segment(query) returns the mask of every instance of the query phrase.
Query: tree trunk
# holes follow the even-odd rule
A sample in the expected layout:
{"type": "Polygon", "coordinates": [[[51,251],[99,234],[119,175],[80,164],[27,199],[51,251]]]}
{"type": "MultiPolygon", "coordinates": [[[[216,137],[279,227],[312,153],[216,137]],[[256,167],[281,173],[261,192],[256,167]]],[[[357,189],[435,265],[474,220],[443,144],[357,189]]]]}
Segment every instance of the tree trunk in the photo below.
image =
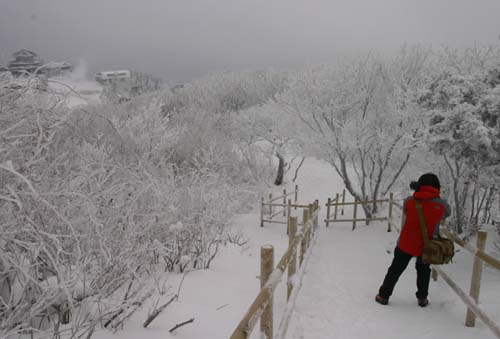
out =
{"type": "Polygon", "coordinates": [[[294,177],[292,181],[294,184],[296,180],[297,179],[299,171],[303,164],[306,158],[307,157],[303,157],[297,168],[296,168],[294,177]]]}
{"type": "MultiPolygon", "coordinates": [[[[361,196],[358,192],[356,192],[349,178],[345,158],[339,155],[340,166],[337,166],[334,161],[330,162],[333,166],[339,175],[343,180],[347,190],[353,197],[359,201],[363,201],[365,197],[361,196]]],[[[369,204],[360,204],[362,207],[365,214],[366,218],[372,218],[373,214],[370,208],[369,204]]],[[[370,223],[367,220],[366,224],[370,223]]]]}
{"type": "MultiPolygon", "coordinates": [[[[454,203],[455,225],[455,229],[458,234],[462,234],[463,230],[464,214],[463,207],[461,203],[460,195],[459,191],[459,187],[460,174],[461,176],[459,165],[457,161],[455,161],[455,166],[456,174],[452,165],[445,154],[443,157],[448,168],[451,176],[453,180],[453,191],[454,203]]],[[[464,193],[463,198],[466,197],[464,193]]]]}
{"type": "MultiPolygon", "coordinates": [[[[372,211],[370,207],[370,204],[361,204],[362,207],[365,214],[365,216],[367,219],[372,218],[375,214],[376,213],[372,211]]],[[[366,225],[369,225],[370,221],[368,220],[365,221],[366,225]]]]}
{"type": "Polygon", "coordinates": [[[283,157],[280,153],[276,153],[276,155],[278,158],[279,159],[278,170],[276,178],[274,184],[278,186],[282,184],[283,183],[284,173],[285,162],[283,157]]]}
{"type": "Polygon", "coordinates": [[[483,215],[482,222],[484,224],[489,222],[491,214],[491,210],[492,204],[494,200],[496,188],[494,184],[490,189],[489,192],[488,198],[486,202],[485,210],[483,215]]]}

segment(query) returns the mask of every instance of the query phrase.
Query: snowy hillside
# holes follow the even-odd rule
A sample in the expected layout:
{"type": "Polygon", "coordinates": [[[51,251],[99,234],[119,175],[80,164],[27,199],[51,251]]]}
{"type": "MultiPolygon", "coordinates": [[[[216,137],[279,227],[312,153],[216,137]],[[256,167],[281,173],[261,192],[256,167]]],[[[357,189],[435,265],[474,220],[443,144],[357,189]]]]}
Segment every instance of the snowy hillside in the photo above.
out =
{"type": "MultiPolygon", "coordinates": [[[[396,232],[387,233],[385,223],[374,223],[369,226],[361,225],[351,232],[352,223],[338,223],[326,229],[322,222],[293,315],[289,326],[287,338],[298,339],[325,339],[329,338],[350,339],[363,339],[368,336],[373,339],[402,338],[494,338],[493,334],[478,320],[475,329],[463,326],[466,308],[464,304],[442,280],[431,282],[430,295],[430,305],[424,309],[417,306],[415,296],[415,272],[411,263],[399,282],[389,306],[382,306],[374,302],[374,297],[390,263],[397,236],[396,232]]],[[[140,327],[147,317],[148,307],[144,307],[116,336],[106,332],[97,333],[96,338],[103,339],[144,337],[189,339],[210,338],[228,338],[259,291],[260,246],[268,244],[275,246],[275,261],[285,251],[288,241],[282,225],[267,225],[263,228],[258,227],[258,213],[237,216],[234,220],[234,227],[241,229],[249,243],[241,247],[229,246],[209,270],[186,273],[182,286],[179,299],[166,309],[147,330],[140,327]],[[172,335],[168,331],[176,325],[191,318],[195,319],[193,323],[180,328],[172,335]]],[[[313,159],[307,159],[297,181],[300,188],[299,200],[304,203],[318,198],[322,203],[329,196],[343,189],[342,183],[327,163],[313,159]]],[[[500,275],[491,269],[485,269],[479,305],[494,319],[500,318],[500,304],[497,297],[500,275]]],[[[468,290],[472,260],[471,255],[460,250],[452,263],[444,268],[464,289],[468,290]]],[[[277,289],[274,308],[276,325],[283,311],[286,287],[282,281],[277,289]]],[[[168,283],[176,287],[181,277],[169,278],[168,283]]],[[[252,339],[260,337],[255,329],[252,339]]],[[[352,213],[346,208],[346,215],[352,213]]]]}

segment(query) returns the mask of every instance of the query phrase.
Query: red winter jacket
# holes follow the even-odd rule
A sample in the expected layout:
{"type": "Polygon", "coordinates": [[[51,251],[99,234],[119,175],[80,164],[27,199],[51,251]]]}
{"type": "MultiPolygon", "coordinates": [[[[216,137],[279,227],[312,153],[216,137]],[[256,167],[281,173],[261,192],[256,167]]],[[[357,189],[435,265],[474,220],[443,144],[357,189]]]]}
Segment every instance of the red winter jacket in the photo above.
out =
{"type": "Polygon", "coordinates": [[[423,212],[427,227],[429,239],[432,239],[434,234],[439,234],[439,222],[444,218],[450,215],[450,208],[446,201],[440,198],[440,193],[439,189],[429,186],[421,186],[419,190],[406,200],[404,205],[405,221],[398,242],[398,246],[400,250],[413,256],[422,256],[423,250],[423,239],[418,217],[416,208],[415,199],[419,199],[421,201],[423,212]]]}

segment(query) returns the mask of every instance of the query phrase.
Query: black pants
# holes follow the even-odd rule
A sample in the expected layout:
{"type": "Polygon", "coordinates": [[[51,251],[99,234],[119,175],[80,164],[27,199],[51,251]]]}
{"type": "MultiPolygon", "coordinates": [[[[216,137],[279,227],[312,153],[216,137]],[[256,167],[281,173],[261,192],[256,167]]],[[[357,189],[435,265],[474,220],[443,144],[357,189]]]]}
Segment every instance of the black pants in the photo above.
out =
{"type": "MultiPolygon", "coordinates": [[[[382,285],[379,290],[379,294],[381,297],[388,298],[392,295],[393,290],[399,278],[409,263],[413,256],[404,252],[397,247],[396,246],[394,253],[394,258],[391,265],[388,270],[382,285]]],[[[427,298],[430,280],[431,269],[429,265],[423,263],[421,257],[417,257],[416,263],[417,279],[417,288],[416,297],[420,299],[427,298]]]]}

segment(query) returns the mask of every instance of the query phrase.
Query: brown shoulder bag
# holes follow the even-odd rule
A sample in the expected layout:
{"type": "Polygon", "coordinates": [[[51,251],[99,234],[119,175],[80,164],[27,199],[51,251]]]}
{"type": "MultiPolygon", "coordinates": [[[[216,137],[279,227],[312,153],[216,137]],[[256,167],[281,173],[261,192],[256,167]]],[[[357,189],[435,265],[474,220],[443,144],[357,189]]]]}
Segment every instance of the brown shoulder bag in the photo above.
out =
{"type": "Polygon", "coordinates": [[[424,245],[422,257],[422,260],[425,264],[440,265],[449,263],[452,259],[455,253],[454,248],[454,244],[452,240],[440,237],[436,239],[429,240],[428,235],[427,228],[423,212],[422,206],[419,200],[416,199],[416,207],[422,234],[423,238],[424,245]]]}

